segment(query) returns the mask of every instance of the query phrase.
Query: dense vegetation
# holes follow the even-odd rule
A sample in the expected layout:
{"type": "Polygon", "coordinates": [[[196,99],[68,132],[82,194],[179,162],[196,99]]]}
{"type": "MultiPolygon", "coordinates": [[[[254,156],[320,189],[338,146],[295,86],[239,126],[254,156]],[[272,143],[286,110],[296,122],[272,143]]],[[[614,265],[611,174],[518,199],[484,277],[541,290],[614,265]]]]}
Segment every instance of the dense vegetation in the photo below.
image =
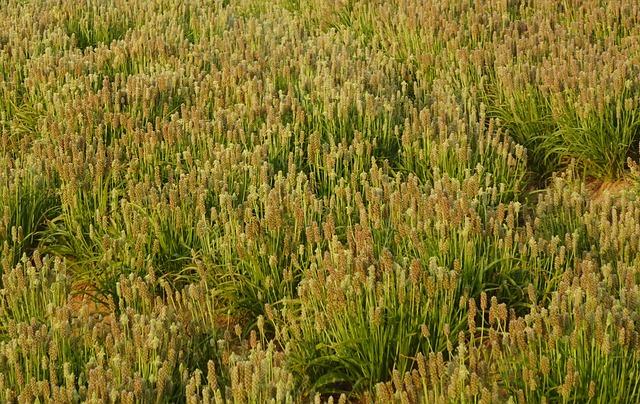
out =
{"type": "Polygon", "coordinates": [[[5,0],[0,11],[0,402],[185,402],[189,403],[338,402],[604,402],[640,402],[640,167],[640,4],[629,0],[396,0],[374,1],[338,0],[5,0]]]}

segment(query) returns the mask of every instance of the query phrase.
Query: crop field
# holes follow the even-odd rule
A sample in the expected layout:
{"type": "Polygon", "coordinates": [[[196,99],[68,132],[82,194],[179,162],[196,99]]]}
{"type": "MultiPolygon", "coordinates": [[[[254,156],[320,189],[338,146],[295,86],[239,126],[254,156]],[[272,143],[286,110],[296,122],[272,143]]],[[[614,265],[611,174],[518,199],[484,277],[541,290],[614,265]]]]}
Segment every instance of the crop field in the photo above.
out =
{"type": "Polygon", "coordinates": [[[0,403],[640,403],[640,2],[625,0],[0,0],[0,403]]]}

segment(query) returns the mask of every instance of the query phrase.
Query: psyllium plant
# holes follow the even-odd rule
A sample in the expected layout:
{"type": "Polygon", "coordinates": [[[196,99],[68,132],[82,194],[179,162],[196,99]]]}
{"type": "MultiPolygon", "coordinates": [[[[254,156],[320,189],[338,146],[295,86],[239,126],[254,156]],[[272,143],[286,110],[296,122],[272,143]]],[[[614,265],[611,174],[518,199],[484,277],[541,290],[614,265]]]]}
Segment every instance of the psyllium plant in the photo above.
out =
{"type": "Polygon", "coordinates": [[[2,267],[5,272],[14,265],[26,255],[30,255],[38,246],[48,221],[57,215],[59,211],[59,200],[52,188],[57,183],[39,171],[44,167],[34,161],[25,161],[25,162],[5,160],[3,169],[1,189],[3,204],[1,209],[2,221],[0,232],[0,240],[2,244],[2,267]]]}
{"type": "Polygon", "coordinates": [[[295,403],[293,377],[283,366],[284,360],[284,353],[276,351],[274,343],[270,343],[264,348],[261,343],[256,341],[254,333],[250,342],[251,346],[249,353],[245,356],[241,356],[233,354],[228,358],[227,369],[230,379],[230,383],[224,387],[220,385],[214,362],[209,361],[206,373],[197,369],[189,380],[186,390],[186,403],[222,403],[227,402],[250,403],[295,403]]]}
{"type": "Polygon", "coordinates": [[[358,209],[358,222],[347,225],[347,243],[341,241],[332,223],[324,227],[326,244],[319,245],[301,279],[297,299],[287,299],[281,306],[269,308],[277,339],[285,346],[292,372],[305,387],[321,391],[364,390],[389,377],[394,368],[402,373],[413,367],[411,357],[418,351],[445,353],[446,358],[452,354],[452,342],[467,322],[466,300],[489,291],[514,304],[523,299],[531,282],[548,288],[545,298],[558,280],[553,274],[562,270],[565,264],[554,259],[559,253],[556,245],[539,251],[536,238],[525,239],[526,231],[518,227],[519,203],[499,204],[496,210],[488,208],[491,200],[501,193],[495,188],[486,189],[479,186],[477,173],[461,183],[448,177],[437,180],[428,197],[420,194],[419,182],[415,177],[406,182],[391,179],[371,170],[371,182],[381,184],[378,190],[365,184],[366,201],[357,193],[353,203],[358,209]],[[404,233],[404,239],[397,238],[387,249],[388,237],[404,233]]]}
{"type": "Polygon", "coordinates": [[[456,273],[436,267],[424,272],[416,262],[411,270],[395,266],[391,257],[386,257],[386,268],[369,267],[365,272],[355,272],[344,265],[351,259],[339,255],[344,262],[324,265],[340,265],[333,269],[318,269],[312,266],[310,276],[300,285],[300,303],[285,306],[282,311],[286,325],[276,330],[285,345],[291,368],[306,386],[319,391],[361,390],[387,377],[394,366],[405,372],[409,367],[408,357],[420,347],[438,349],[446,348],[448,330],[456,330],[462,325],[462,319],[456,299],[456,273]],[[437,288],[437,284],[449,286],[437,288]]]}
{"type": "Polygon", "coordinates": [[[448,344],[448,358],[441,352],[428,351],[427,353],[419,352],[412,357],[414,368],[404,373],[395,370],[388,381],[376,385],[371,400],[375,402],[444,402],[494,402],[507,401],[508,397],[496,376],[494,359],[501,356],[501,343],[508,334],[507,327],[509,314],[506,304],[498,302],[495,296],[491,297],[483,293],[478,300],[471,298],[465,304],[467,311],[467,328],[459,330],[448,344]]]}
{"type": "MultiPolygon", "coordinates": [[[[530,400],[568,401],[573,402],[589,400],[600,402],[624,402],[637,400],[640,393],[640,387],[637,376],[638,371],[636,342],[638,334],[633,321],[626,313],[633,313],[638,310],[615,298],[604,304],[602,298],[604,280],[600,268],[591,261],[584,261],[576,267],[574,279],[580,279],[579,284],[562,283],[557,294],[547,308],[534,307],[529,315],[513,322],[505,357],[509,357],[509,364],[505,361],[499,367],[507,389],[530,400]]],[[[627,286],[619,285],[625,291],[627,286]]]]}
{"type": "MultiPolygon", "coordinates": [[[[166,282],[159,284],[151,278],[147,281],[134,277],[121,279],[118,285],[118,303],[94,304],[84,296],[71,294],[72,281],[63,262],[36,255],[33,262],[21,263],[5,275],[0,310],[4,338],[1,343],[3,396],[5,400],[17,399],[21,401],[59,399],[71,401],[79,399],[160,401],[165,402],[180,400],[190,371],[209,362],[215,363],[222,357],[218,340],[222,333],[217,325],[215,295],[203,284],[192,284],[181,292],[174,292],[166,282]],[[163,298],[154,295],[154,290],[160,290],[163,298]]],[[[219,374],[219,380],[226,380],[225,374],[219,374]]]]}
{"type": "Polygon", "coordinates": [[[369,402],[637,401],[636,269],[640,263],[637,148],[640,137],[640,12],[634,1],[479,1],[241,0],[81,0],[5,0],[0,13],[0,402],[369,402]]]}
{"type": "Polygon", "coordinates": [[[604,304],[598,295],[604,291],[601,270],[608,272],[608,268],[600,268],[592,261],[583,261],[576,265],[573,279],[568,278],[559,285],[559,291],[546,308],[533,303],[530,312],[521,318],[512,313],[507,316],[507,307],[497,305],[493,299],[487,315],[487,300],[481,300],[479,309],[472,299],[469,303],[469,329],[459,332],[456,353],[448,362],[438,353],[418,353],[415,357],[415,369],[404,374],[397,372],[393,374],[390,381],[376,385],[375,400],[379,402],[462,402],[473,401],[488,402],[518,400],[542,402],[621,402],[636,401],[639,394],[636,340],[637,333],[632,320],[624,314],[635,312],[616,298],[604,304]]]}

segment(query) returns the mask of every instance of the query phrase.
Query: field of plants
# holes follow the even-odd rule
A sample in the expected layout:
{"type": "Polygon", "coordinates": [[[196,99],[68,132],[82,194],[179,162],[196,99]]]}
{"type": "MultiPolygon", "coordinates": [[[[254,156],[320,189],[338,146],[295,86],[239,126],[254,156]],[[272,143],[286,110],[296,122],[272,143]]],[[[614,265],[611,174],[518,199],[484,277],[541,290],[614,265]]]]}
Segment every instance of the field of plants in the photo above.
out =
{"type": "Polygon", "coordinates": [[[2,0],[0,8],[0,403],[548,403],[561,402],[640,403],[640,2],[628,0],[2,0]]]}

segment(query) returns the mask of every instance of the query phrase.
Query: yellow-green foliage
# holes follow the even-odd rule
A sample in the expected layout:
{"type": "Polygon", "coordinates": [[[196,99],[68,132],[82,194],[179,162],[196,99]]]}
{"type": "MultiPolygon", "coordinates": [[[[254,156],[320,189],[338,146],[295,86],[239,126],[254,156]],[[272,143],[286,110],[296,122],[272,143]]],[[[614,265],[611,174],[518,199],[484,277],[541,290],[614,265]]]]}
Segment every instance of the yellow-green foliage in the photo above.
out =
{"type": "Polygon", "coordinates": [[[640,136],[640,7],[634,1],[308,0],[4,0],[0,9],[0,402],[186,402],[190,403],[407,402],[640,402],[639,330],[640,200],[638,155],[640,136]]]}

